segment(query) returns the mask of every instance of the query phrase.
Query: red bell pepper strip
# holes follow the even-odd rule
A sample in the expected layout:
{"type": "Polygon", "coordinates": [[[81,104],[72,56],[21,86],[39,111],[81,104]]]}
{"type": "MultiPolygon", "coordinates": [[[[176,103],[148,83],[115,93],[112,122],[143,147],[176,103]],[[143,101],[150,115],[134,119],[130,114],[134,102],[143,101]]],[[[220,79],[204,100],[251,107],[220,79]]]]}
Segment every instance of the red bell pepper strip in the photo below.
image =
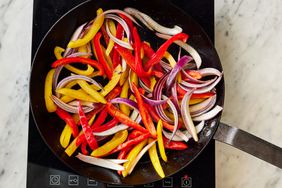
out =
{"type": "Polygon", "coordinates": [[[102,50],[101,46],[100,39],[102,35],[101,32],[98,32],[95,36],[93,40],[94,46],[97,56],[99,63],[103,66],[105,73],[109,79],[111,79],[113,75],[113,71],[107,62],[104,56],[103,50],[102,50]]]}
{"type": "Polygon", "coordinates": [[[185,143],[178,141],[172,141],[168,142],[170,141],[165,137],[163,136],[164,147],[167,149],[176,150],[184,150],[188,148],[188,147],[185,143]]]}
{"type": "Polygon", "coordinates": [[[104,121],[105,121],[108,114],[107,115],[107,110],[104,109],[103,112],[102,110],[98,117],[95,121],[91,126],[93,128],[95,128],[101,126],[104,121]]]}
{"type": "Polygon", "coordinates": [[[133,139],[143,134],[143,133],[137,130],[133,130],[128,136],[128,140],[133,139]]]}
{"type": "Polygon", "coordinates": [[[93,134],[92,130],[89,125],[86,117],[84,113],[82,108],[81,103],[82,102],[78,101],[78,112],[81,124],[82,125],[82,129],[84,133],[84,137],[85,137],[88,144],[92,150],[96,149],[98,146],[97,142],[93,134]]]}
{"type": "Polygon", "coordinates": [[[113,150],[112,149],[111,154],[124,149],[130,147],[134,145],[136,145],[146,139],[150,137],[150,133],[146,133],[148,134],[143,134],[137,137],[127,141],[121,144],[113,150]]]}
{"type": "Polygon", "coordinates": [[[144,104],[143,98],[142,98],[138,89],[134,83],[132,83],[132,87],[138,106],[138,107],[142,120],[143,123],[147,129],[151,133],[152,137],[156,138],[156,134],[157,135],[155,127],[151,117],[149,114],[149,113],[145,107],[144,104]]]}
{"type": "Polygon", "coordinates": [[[73,63],[77,63],[88,64],[95,67],[99,70],[98,75],[102,76],[103,74],[104,76],[104,71],[102,70],[104,70],[101,64],[100,64],[96,61],[88,58],[78,57],[69,57],[65,58],[59,59],[54,62],[53,61],[52,68],[55,68],[59,66],[73,63]]]}
{"type": "Polygon", "coordinates": [[[78,133],[78,128],[74,120],[71,115],[67,112],[58,107],[57,106],[56,114],[63,120],[64,120],[67,125],[69,125],[72,131],[72,135],[75,137],[77,137],[77,136],[79,132],[78,133]]]}
{"type": "Polygon", "coordinates": [[[82,154],[87,155],[88,155],[87,147],[87,143],[88,144],[86,140],[85,141],[81,143],[81,150],[82,154]]]}
{"type": "Polygon", "coordinates": [[[130,127],[131,127],[144,133],[145,133],[149,132],[143,127],[134,121],[130,119],[127,115],[122,112],[116,107],[110,103],[108,102],[106,105],[106,107],[108,111],[108,112],[111,116],[115,118],[120,122],[129,126],[130,127]]]}
{"type": "Polygon", "coordinates": [[[125,15],[123,14],[119,14],[120,17],[125,21],[128,26],[130,31],[132,32],[134,25],[132,21],[125,15]]]}
{"type": "Polygon", "coordinates": [[[98,127],[93,127],[93,132],[102,132],[107,130],[117,125],[118,121],[119,120],[116,120],[115,118],[110,121],[98,127]]]}
{"type": "Polygon", "coordinates": [[[170,45],[175,41],[177,40],[181,40],[185,42],[188,38],[188,35],[184,33],[179,33],[173,36],[160,46],[160,47],[153,56],[149,60],[145,65],[145,70],[149,70],[152,66],[156,64],[160,61],[170,45]]]}
{"type": "MultiPolygon", "coordinates": [[[[121,64],[121,56],[119,54],[116,49],[114,49],[113,54],[113,66],[114,68],[120,64],[121,64]]],[[[124,30],[122,26],[118,23],[117,26],[116,34],[116,38],[121,40],[123,36],[123,32],[124,30]]]]}
{"type": "MultiPolygon", "coordinates": [[[[132,148],[133,147],[126,147],[128,148],[124,148],[123,151],[122,149],[118,155],[118,159],[125,159],[127,155],[132,148]]],[[[118,174],[121,175],[122,173],[121,169],[120,171],[119,169],[118,174]]]]}
{"type": "Polygon", "coordinates": [[[110,39],[106,31],[106,30],[104,23],[101,27],[101,31],[106,44],[107,46],[108,44],[110,39]]]}
{"type": "MultiPolygon", "coordinates": [[[[144,50],[144,55],[150,59],[155,53],[155,52],[147,43],[143,42],[142,44],[143,52],[144,50]]],[[[156,64],[155,67],[157,71],[162,72],[162,68],[160,64],[156,64]]]]}

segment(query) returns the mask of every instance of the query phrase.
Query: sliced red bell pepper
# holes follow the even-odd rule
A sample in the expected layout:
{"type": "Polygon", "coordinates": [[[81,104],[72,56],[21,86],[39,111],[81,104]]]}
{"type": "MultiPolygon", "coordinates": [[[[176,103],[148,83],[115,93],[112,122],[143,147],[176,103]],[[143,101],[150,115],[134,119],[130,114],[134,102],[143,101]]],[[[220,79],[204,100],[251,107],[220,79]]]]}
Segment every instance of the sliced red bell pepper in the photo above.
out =
{"type": "MultiPolygon", "coordinates": [[[[121,57],[115,48],[112,50],[114,50],[113,53],[113,66],[114,68],[120,64],[121,64],[121,57]]],[[[118,22],[117,27],[116,34],[116,38],[121,40],[123,35],[124,28],[123,30],[123,28],[118,22]]]]}
{"type": "Polygon", "coordinates": [[[132,32],[134,25],[132,21],[125,15],[123,14],[119,14],[120,17],[125,21],[128,26],[130,31],[132,32]]]}
{"type": "Polygon", "coordinates": [[[102,132],[107,130],[117,125],[118,121],[119,120],[116,120],[115,118],[113,119],[110,121],[109,121],[106,123],[98,127],[93,127],[92,131],[93,129],[93,132],[102,132]]]}
{"type": "MultiPolygon", "coordinates": [[[[126,159],[126,157],[129,152],[132,148],[133,147],[129,147],[125,148],[119,152],[118,157],[118,159],[126,159]]],[[[118,174],[121,175],[122,173],[121,169],[120,171],[119,169],[118,174]]]]}
{"type": "Polygon", "coordinates": [[[87,155],[88,155],[87,147],[87,143],[88,144],[86,140],[83,140],[85,141],[81,143],[81,150],[82,154],[87,155]]]}
{"type": "Polygon", "coordinates": [[[96,149],[98,146],[97,142],[93,134],[92,130],[89,125],[86,117],[84,113],[82,108],[81,103],[82,102],[78,101],[78,112],[82,129],[84,133],[84,136],[88,144],[92,150],[96,149]]]}
{"type": "Polygon", "coordinates": [[[116,44],[115,44],[114,48],[119,54],[126,62],[128,66],[132,69],[132,71],[136,72],[136,70],[134,62],[135,61],[134,57],[131,53],[131,51],[116,44]]]}
{"type": "Polygon", "coordinates": [[[184,33],[180,33],[173,36],[160,46],[160,47],[153,56],[149,60],[145,65],[145,70],[149,70],[152,66],[156,64],[160,61],[170,45],[175,41],[177,40],[181,40],[185,42],[188,38],[188,35],[184,33]]]}
{"type": "Polygon", "coordinates": [[[106,108],[107,108],[109,114],[113,117],[117,119],[118,121],[127,125],[130,127],[131,127],[144,133],[145,133],[149,132],[143,127],[134,121],[130,119],[127,115],[122,112],[116,107],[110,103],[109,102],[106,104],[106,108]]]}
{"type": "Polygon", "coordinates": [[[107,46],[108,44],[110,39],[106,31],[106,30],[104,23],[101,27],[101,31],[106,44],[107,46]]]}
{"type": "Polygon", "coordinates": [[[75,137],[77,137],[77,136],[79,132],[78,133],[78,128],[74,120],[71,115],[67,112],[58,107],[57,106],[56,114],[63,120],[64,120],[67,125],[69,125],[72,131],[72,135],[75,137]]]}
{"type": "Polygon", "coordinates": [[[168,142],[170,141],[165,137],[163,136],[164,147],[167,149],[176,150],[184,150],[188,148],[188,147],[184,142],[176,141],[172,141],[168,142]]]}
{"type": "Polygon", "coordinates": [[[108,115],[107,110],[103,109],[105,110],[102,110],[98,117],[95,121],[91,126],[93,128],[95,128],[101,126],[102,124],[106,119],[107,115],[108,115]]]}
{"type": "Polygon", "coordinates": [[[132,146],[135,145],[136,145],[142,141],[150,137],[150,133],[146,133],[148,134],[141,134],[141,135],[137,137],[127,141],[123,143],[117,147],[113,150],[112,149],[111,153],[115,153],[116,152],[132,146]]]}
{"type": "Polygon", "coordinates": [[[128,140],[133,139],[143,134],[143,133],[137,130],[133,130],[128,136],[128,140]]]}
{"type": "Polygon", "coordinates": [[[100,64],[96,61],[88,58],[78,57],[69,57],[65,58],[59,59],[54,62],[53,61],[52,68],[55,68],[59,66],[73,63],[77,63],[88,64],[95,67],[99,70],[98,75],[102,76],[103,74],[104,76],[104,70],[101,64],[100,64]]]}
{"type": "Polygon", "coordinates": [[[98,32],[95,36],[93,40],[94,46],[97,56],[99,63],[103,66],[105,73],[109,79],[111,79],[113,75],[113,71],[107,62],[104,56],[104,54],[101,46],[100,39],[102,35],[101,32],[98,32]]]}
{"type": "MultiPolygon", "coordinates": [[[[142,45],[142,49],[143,47],[145,57],[148,57],[149,59],[153,57],[152,56],[156,53],[155,52],[147,43],[143,42],[142,45]]],[[[156,64],[155,67],[157,71],[162,72],[162,68],[160,64],[156,64]]]]}
{"type": "Polygon", "coordinates": [[[151,117],[149,113],[145,107],[143,99],[138,89],[134,83],[132,83],[132,88],[137,102],[139,111],[142,119],[142,121],[146,128],[151,134],[152,137],[156,138],[156,130],[153,122],[151,117]]]}

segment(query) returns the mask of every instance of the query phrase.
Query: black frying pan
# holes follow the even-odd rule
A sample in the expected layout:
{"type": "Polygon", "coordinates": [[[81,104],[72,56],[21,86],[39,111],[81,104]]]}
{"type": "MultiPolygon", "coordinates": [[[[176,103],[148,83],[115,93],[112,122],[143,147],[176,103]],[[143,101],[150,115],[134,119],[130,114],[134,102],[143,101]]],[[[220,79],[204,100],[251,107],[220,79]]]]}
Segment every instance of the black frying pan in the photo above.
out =
{"type": "MultiPolygon", "coordinates": [[[[101,7],[104,10],[116,8],[121,9],[128,7],[134,7],[149,15],[163,25],[170,26],[178,25],[183,28],[184,32],[189,34],[189,43],[199,52],[203,62],[203,67],[214,67],[222,72],[222,67],[216,51],[210,40],[198,24],[190,17],[172,5],[166,0],[153,0],[149,1],[137,0],[97,0],[85,2],[71,10],[55,23],[55,24],[48,32],[42,41],[34,57],[30,81],[30,97],[33,116],[40,134],[50,148],[57,157],[68,166],[78,173],[88,177],[105,183],[133,185],[144,184],[160,180],[149,160],[144,160],[138,164],[130,176],[123,178],[114,171],[95,166],[90,165],[80,161],[74,157],[68,157],[59,143],[59,138],[64,124],[55,114],[51,114],[46,111],[44,100],[44,85],[45,77],[50,68],[51,63],[56,60],[52,52],[56,45],[62,46],[66,46],[74,30],[80,25],[92,19],[96,16],[96,10],[101,7]]],[[[239,129],[220,123],[220,115],[219,115],[208,122],[205,128],[199,135],[199,143],[194,143],[191,138],[189,142],[189,149],[182,151],[174,151],[168,153],[169,162],[162,165],[166,176],[170,176],[191,163],[205,148],[209,141],[213,138],[231,145],[258,157],[281,168],[282,168],[282,149],[239,129]]],[[[224,98],[224,79],[217,85],[217,105],[223,106],[224,98]]],[[[154,46],[158,46],[164,41],[151,37],[154,34],[144,30],[143,39],[148,38],[154,46]]]]}

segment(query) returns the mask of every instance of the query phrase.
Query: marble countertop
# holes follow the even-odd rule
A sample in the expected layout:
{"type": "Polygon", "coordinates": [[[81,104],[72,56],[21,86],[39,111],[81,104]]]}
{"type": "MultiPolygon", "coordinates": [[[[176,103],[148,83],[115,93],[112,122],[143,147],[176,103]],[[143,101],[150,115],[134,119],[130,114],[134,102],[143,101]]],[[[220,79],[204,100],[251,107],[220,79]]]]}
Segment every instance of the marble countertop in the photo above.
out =
{"type": "MultiPolygon", "coordinates": [[[[281,103],[282,89],[281,75],[282,65],[282,1],[278,0],[265,1],[259,0],[227,0],[221,1],[217,0],[216,5],[216,25],[215,29],[216,37],[216,46],[224,68],[226,85],[226,100],[222,121],[252,133],[281,147],[282,143],[282,107],[281,103]]],[[[28,124],[28,81],[30,66],[32,19],[32,1],[16,0],[0,0],[0,60],[1,64],[0,75],[1,94],[0,101],[2,109],[0,116],[1,125],[0,130],[0,187],[25,187],[26,179],[27,146],[28,124]]],[[[218,188],[242,187],[247,188],[278,188],[282,187],[282,170],[231,147],[217,142],[216,147],[216,179],[218,188]]]]}

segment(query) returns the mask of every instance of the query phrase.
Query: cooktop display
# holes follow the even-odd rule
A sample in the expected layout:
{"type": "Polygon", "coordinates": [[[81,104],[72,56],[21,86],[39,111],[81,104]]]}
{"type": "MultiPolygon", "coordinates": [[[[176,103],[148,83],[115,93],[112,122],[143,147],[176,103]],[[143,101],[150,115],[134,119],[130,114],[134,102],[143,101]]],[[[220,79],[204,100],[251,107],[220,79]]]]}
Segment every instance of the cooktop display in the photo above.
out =
{"type": "MultiPolygon", "coordinates": [[[[188,166],[176,174],[154,183],[136,186],[121,186],[106,184],[97,181],[77,174],[62,163],[50,150],[41,137],[37,129],[37,128],[30,111],[29,116],[29,129],[27,175],[27,188],[49,188],[56,187],[60,188],[75,187],[79,187],[83,188],[90,187],[104,188],[109,187],[164,187],[171,187],[178,188],[182,187],[195,188],[211,188],[215,187],[215,144],[213,139],[209,144],[205,150],[188,166]]],[[[85,1],[86,0],[50,0],[46,1],[42,0],[34,0],[33,15],[32,51],[32,58],[33,58],[38,47],[45,34],[47,33],[49,29],[59,18],[69,10],[74,7],[85,1]]],[[[195,0],[170,0],[171,4],[178,7],[194,18],[203,28],[213,42],[214,39],[214,0],[203,0],[199,1],[195,0]]]]}

